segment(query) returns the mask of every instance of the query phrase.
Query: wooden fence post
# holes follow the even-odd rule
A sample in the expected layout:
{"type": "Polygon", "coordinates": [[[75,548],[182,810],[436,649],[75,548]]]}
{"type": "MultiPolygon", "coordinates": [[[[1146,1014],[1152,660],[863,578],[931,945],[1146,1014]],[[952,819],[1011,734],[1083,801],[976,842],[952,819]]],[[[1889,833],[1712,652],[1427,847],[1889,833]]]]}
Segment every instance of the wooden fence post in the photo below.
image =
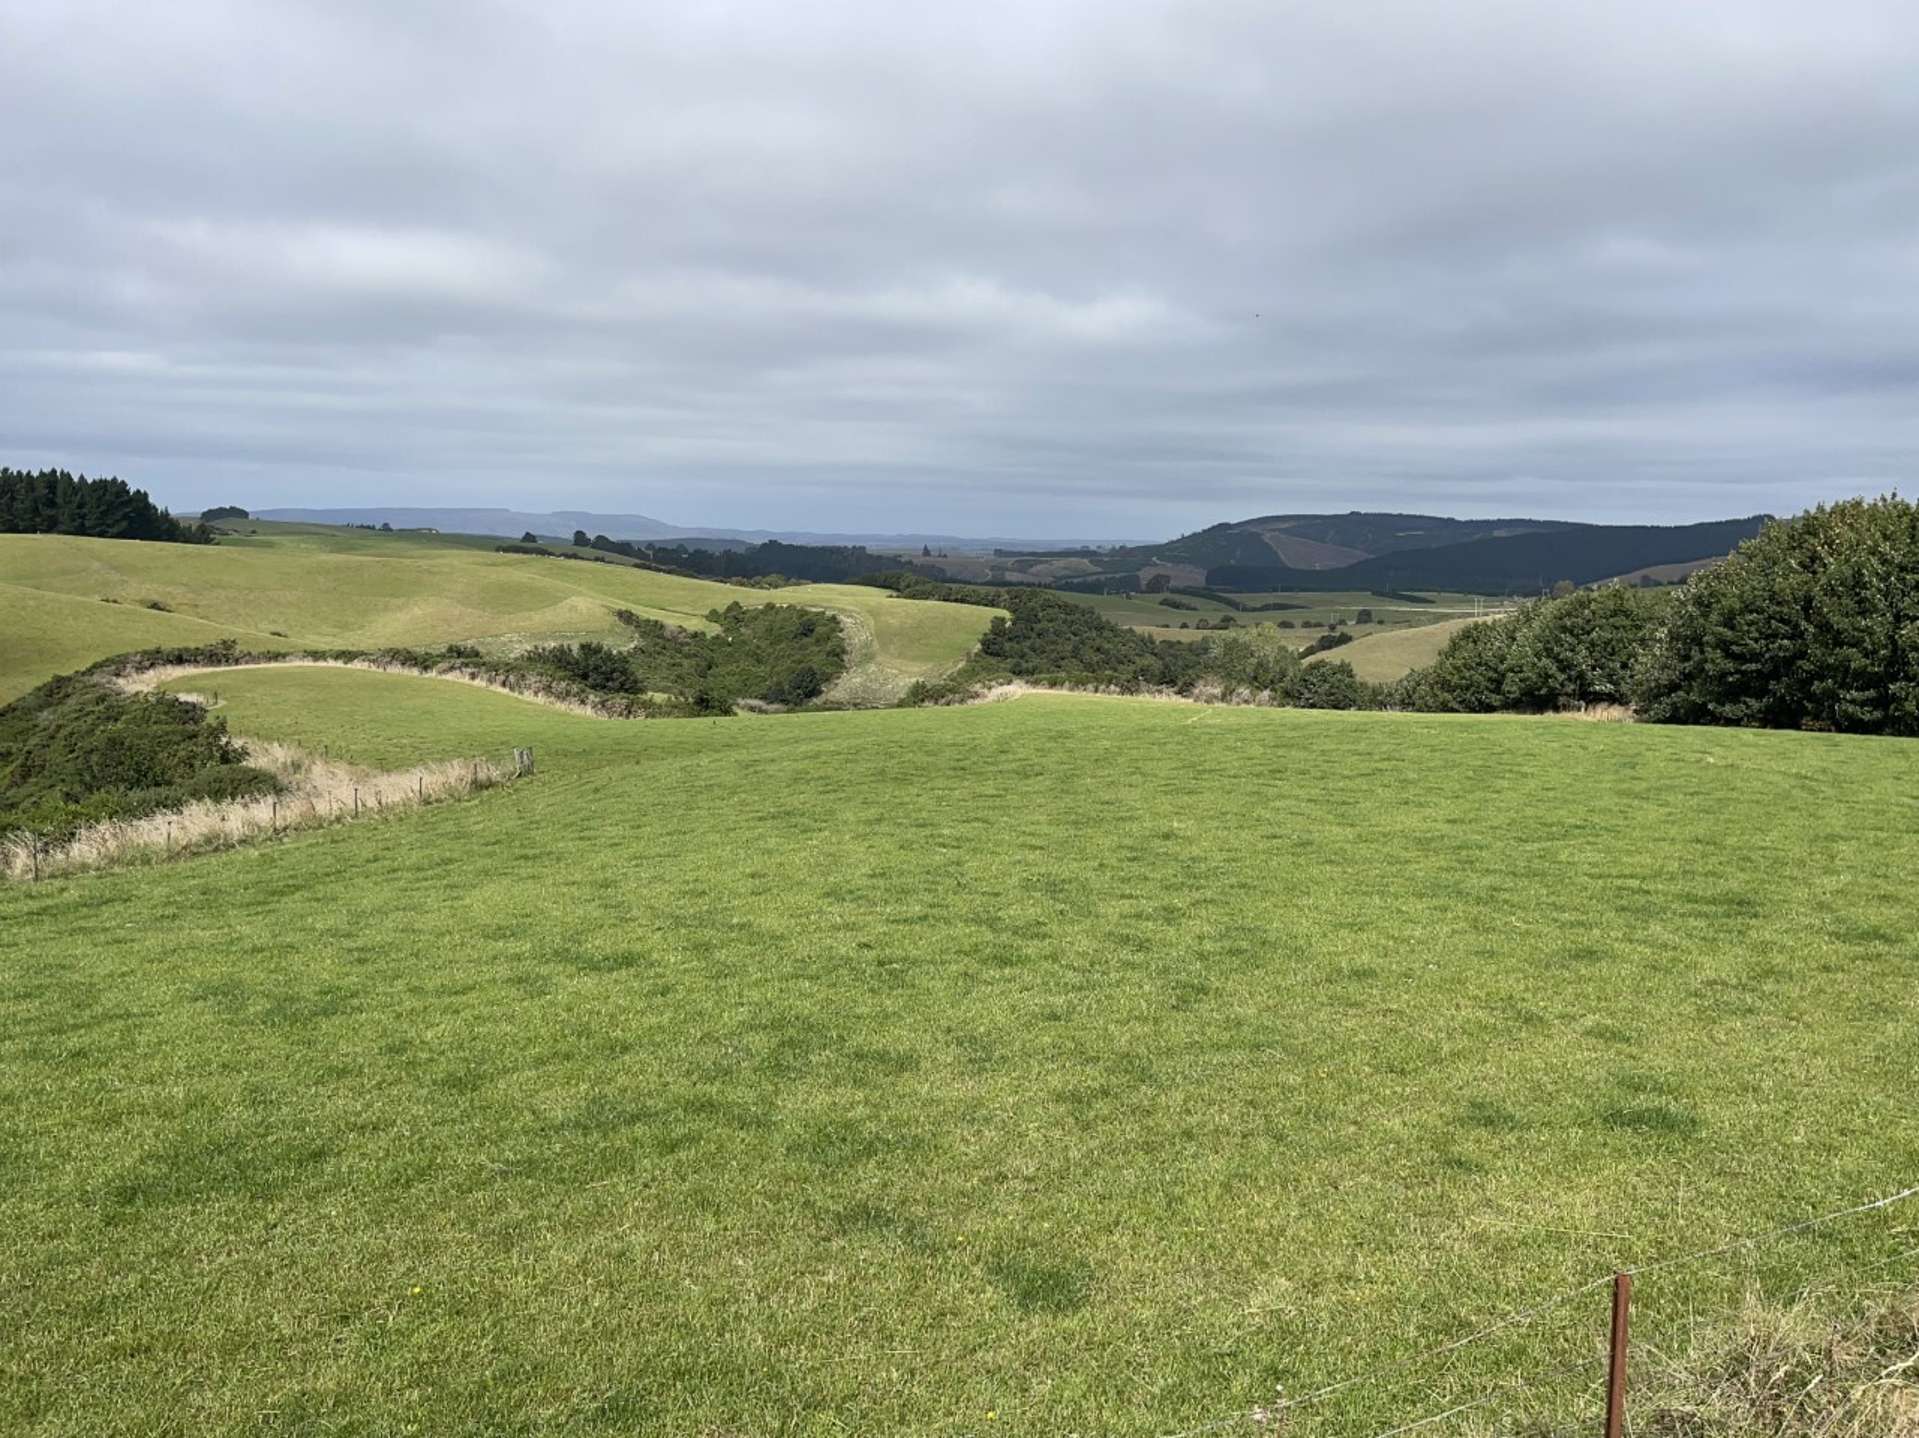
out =
{"type": "Polygon", "coordinates": [[[1613,1279],[1609,1367],[1604,1434],[1606,1438],[1622,1438],[1625,1409],[1630,1306],[1632,1279],[1629,1272],[1617,1272],[1613,1279]]]}

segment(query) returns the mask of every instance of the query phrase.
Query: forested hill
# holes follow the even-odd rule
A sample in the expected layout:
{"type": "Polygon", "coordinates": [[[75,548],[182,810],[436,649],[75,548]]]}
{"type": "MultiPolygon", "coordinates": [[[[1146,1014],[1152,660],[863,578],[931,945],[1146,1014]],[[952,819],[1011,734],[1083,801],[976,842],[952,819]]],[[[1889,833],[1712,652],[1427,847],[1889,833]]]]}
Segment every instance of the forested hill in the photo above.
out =
{"type": "Polygon", "coordinates": [[[1352,511],[1338,514],[1278,513],[1214,525],[1155,544],[1059,551],[996,550],[990,559],[944,565],[948,577],[1007,583],[1053,584],[1083,590],[1125,593],[1156,581],[1242,592],[1338,588],[1358,590],[1443,590],[1536,594],[1564,580],[1582,584],[1661,565],[1717,561],[1764,526],[1765,516],[1683,525],[1615,525],[1515,517],[1467,519],[1395,512],[1352,511]]]}
{"type": "Polygon", "coordinates": [[[88,537],[198,543],[213,543],[213,533],[206,525],[183,523],[153,504],[146,491],[134,489],[117,478],[91,479],[59,470],[28,472],[0,467],[0,532],[61,534],[88,537]]]}
{"type": "Polygon", "coordinates": [[[1679,526],[1570,525],[1374,556],[1331,571],[1233,565],[1209,574],[1209,582],[1248,588],[1280,588],[1307,584],[1323,588],[1333,576],[1353,589],[1448,590],[1488,593],[1538,593],[1563,580],[1583,585],[1651,566],[1722,557],[1760,532],[1768,517],[1760,516],[1679,526]]]}

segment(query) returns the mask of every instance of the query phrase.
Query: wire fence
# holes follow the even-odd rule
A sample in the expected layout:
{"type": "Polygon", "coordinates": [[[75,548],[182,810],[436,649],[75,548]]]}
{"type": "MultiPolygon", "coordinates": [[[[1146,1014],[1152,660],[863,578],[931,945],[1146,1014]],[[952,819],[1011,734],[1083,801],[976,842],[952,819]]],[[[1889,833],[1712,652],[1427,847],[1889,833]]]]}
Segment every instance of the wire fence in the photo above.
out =
{"type": "MultiPolygon", "coordinates": [[[[1543,1319],[1598,1291],[1650,1275],[1667,1276],[1687,1267],[1755,1251],[1786,1238],[1845,1220],[1884,1210],[1919,1197],[1917,1184],[1872,1200],[1720,1244],[1616,1270],[1556,1292],[1466,1334],[1393,1361],[1348,1376],[1297,1395],[1275,1397],[1273,1401],[1160,1436],[1164,1438],[1195,1438],[1233,1428],[1258,1434],[1278,1434],[1295,1414],[1366,1386],[1384,1383],[1458,1354],[1500,1334],[1532,1327],[1543,1319]]],[[[1598,1347],[1590,1356],[1536,1373],[1519,1375],[1475,1396],[1389,1428],[1366,1430],[1368,1438],[1394,1438],[1434,1427],[1465,1414],[1485,1409],[1576,1373],[1591,1372],[1596,1383],[1610,1355],[1598,1347]]],[[[1595,1394],[1589,1425],[1573,1428],[1528,1428],[1539,1438],[1557,1438],[1557,1433],[1597,1432],[1605,1395],[1595,1394]]],[[[1882,1269],[1919,1256],[1917,1245],[1871,1266],[1882,1269]]],[[[1625,1334],[1587,1329],[1588,1339],[1613,1337],[1623,1360],[1625,1334]]]]}

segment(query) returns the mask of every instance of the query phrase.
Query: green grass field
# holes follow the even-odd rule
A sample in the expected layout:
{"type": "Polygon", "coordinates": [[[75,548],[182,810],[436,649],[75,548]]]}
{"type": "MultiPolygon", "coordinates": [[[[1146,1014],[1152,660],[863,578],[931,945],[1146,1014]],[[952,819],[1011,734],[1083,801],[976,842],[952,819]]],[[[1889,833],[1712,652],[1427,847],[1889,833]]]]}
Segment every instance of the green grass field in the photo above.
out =
{"type": "Polygon", "coordinates": [[[1324,659],[1348,662],[1362,680],[1381,684],[1401,678],[1412,670],[1431,664],[1455,632],[1474,621],[1470,618],[1454,618],[1406,628],[1355,632],[1360,636],[1351,643],[1309,658],[1308,663],[1324,659]]]}
{"type": "MultiPolygon", "coordinates": [[[[174,864],[0,893],[0,1431],[27,1434],[1171,1434],[1407,1356],[1616,1265],[1702,1247],[1902,1187],[1919,1169],[1912,1089],[1919,969],[1910,876],[1919,865],[1919,748],[1897,741],[1529,720],[1247,710],[1053,695],[968,708],[625,723],[587,719],[443,681],[328,669],[222,673],[221,705],[237,733],[290,738],[383,765],[532,745],[539,774],[473,800],[174,864]]],[[[1288,1434],[1368,1434],[1595,1350],[1603,1294],[1298,1413],[1288,1434]]],[[[1865,1219],[1641,1282],[1641,1343],[1678,1342],[1757,1283],[1883,1279],[1913,1240],[1911,1214],[1865,1219]]],[[[1587,1421],[1591,1389],[1563,1382],[1540,1392],[1552,1423],[1587,1421]]]]}
{"type": "Polygon", "coordinates": [[[854,668],[843,682],[851,695],[880,701],[895,695],[914,679],[945,673],[965,659],[995,612],[973,606],[903,600],[881,590],[849,585],[801,585],[773,592],[676,577],[630,567],[497,554],[489,541],[471,536],[388,534],[314,526],[255,526],[261,532],[202,547],[36,535],[0,535],[0,701],[106,655],[145,644],[239,638],[257,648],[431,646],[460,641],[502,650],[534,642],[617,637],[624,632],[612,614],[619,607],[684,627],[707,628],[706,613],[732,602],[797,604],[832,610],[847,622],[854,668]],[[166,604],[171,614],[144,609],[149,600],[166,604]]]}
{"type": "Polygon", "coordinates": [[[1156,638],[1195,642],[1209,636],[1212,630],[1180,629],[1180,623],[1215,622],[1231,614],[1242,627],[1280,621],[1320,626],[1282,631],[1301,647],[1314,641],[1329,622],[1338,620],[1360,639],[1377,639],[1381,642],[1360,653],[1342,648],[1341,657],[1353,652],[1356,670],[1363,663],[1369,671],[1361,678],[1396,679],[1416,665],[1428,662],[1441,645],[1430,638],[1411,638],[1411,631],[1429,626],[1447,626],[1441,631],[1449,635],[1461,613],[1473,613],[1474,596],[1433,592],[1431,606],[1411,604],[1363,591],[1306,591],[1236,596],[1248,603],[1277,601],[1298,607],[1283,611],[1243,612],[1212,600],[1173,596],[1192,609],[1174,609],[1161,604],[1158,595],[1089,595],[1059,591],[1066,597],[1098,610],[1108,619],[1156,638]],[[1357,613],[1370,609],[1375,617],[1373,624],[1355,624],[1357,613]]]}

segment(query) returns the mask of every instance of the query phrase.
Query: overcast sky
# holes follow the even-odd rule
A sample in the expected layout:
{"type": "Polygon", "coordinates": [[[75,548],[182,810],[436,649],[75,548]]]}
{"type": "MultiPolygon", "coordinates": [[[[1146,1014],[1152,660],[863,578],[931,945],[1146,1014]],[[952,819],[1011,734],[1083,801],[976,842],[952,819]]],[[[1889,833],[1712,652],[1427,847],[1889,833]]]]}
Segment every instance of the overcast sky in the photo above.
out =
{"type": "Polygon", "coordinates": [[[1248,0],[1244,3],[569,3],[565,0],[6,1],[0,34],[0,462],[116,472],[171,504],[484,504],[645,512],[680,524],[1111,537],[1155,535],[1262,512],[1356,508],[1672,520],[1798,509],[1819,498],[1919,484],[1919,5],[1910,0],[1248,0]]]}

